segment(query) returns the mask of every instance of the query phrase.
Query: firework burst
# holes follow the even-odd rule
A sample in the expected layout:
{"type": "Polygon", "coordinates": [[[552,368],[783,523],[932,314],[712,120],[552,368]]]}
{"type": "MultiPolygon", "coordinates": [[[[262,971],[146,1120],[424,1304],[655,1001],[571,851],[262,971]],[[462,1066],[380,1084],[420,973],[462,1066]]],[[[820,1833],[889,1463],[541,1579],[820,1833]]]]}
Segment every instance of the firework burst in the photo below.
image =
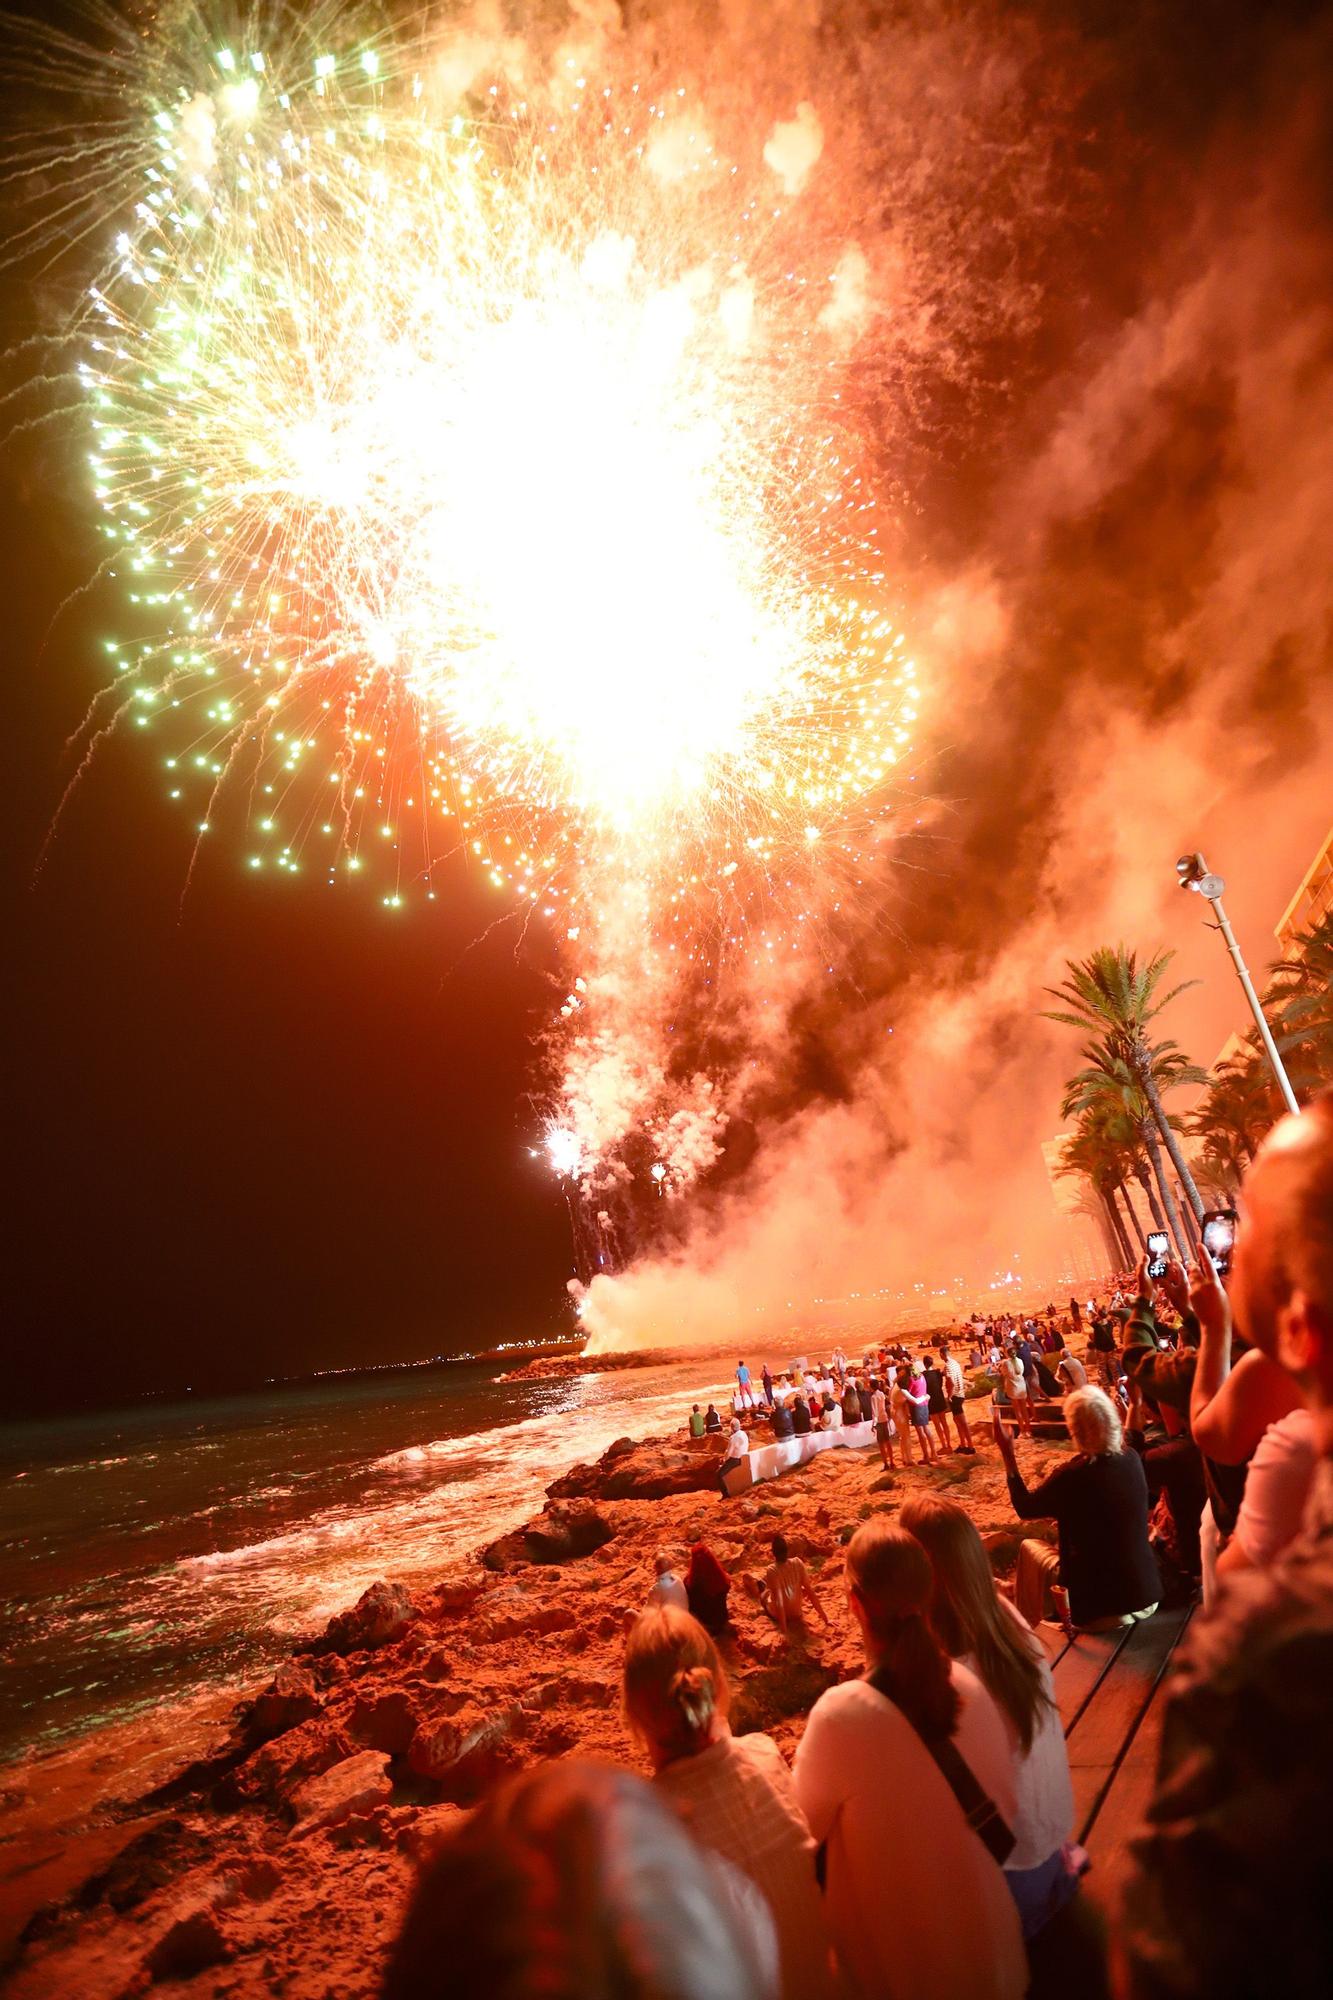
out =
{"type": "Polygon", "coordinates": [[[463,849],[513,907],[557,919],[574,962],[550,1157],[559,1172],[583,1178],[632,1132],[648,1135],[658,1191],[688,1186],[714,1154],[725,1112],[705,1079],[642,1055],[643,1022],[671,1008],[685,968],[793,949],[886,810],[915,712],[915,671],[893,619],[843,383],[866,306],[864,258],[802,222],[800,193],[822,143],[811,105],[731,158],[683,89],[644,88],[570,54],[534,89],[512,74],[457,74],[457,31],[263,13],[219,41],[189,8],[145,40],[134,193],[118,219],[113,262],[93,289],[83,379],[93,436],[91,468],[112,567],[129,592],[135,630],[110,644],[125,716],[166,738],[170,788],[208,832],[232,787],[247,801],[249,866],[348,872],[393,857],[385,902],[400,903],[414,874],[433,895],[436,858],[463,849]],[[424,869],[404,871],[406,823],[426,830],[424,869]]]}

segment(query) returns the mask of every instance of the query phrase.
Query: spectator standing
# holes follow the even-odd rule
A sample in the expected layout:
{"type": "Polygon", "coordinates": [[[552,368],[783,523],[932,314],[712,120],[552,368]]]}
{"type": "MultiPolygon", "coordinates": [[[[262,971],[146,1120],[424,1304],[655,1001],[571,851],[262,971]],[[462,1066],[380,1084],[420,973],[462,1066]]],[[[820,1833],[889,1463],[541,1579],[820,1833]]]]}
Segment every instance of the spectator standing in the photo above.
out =
{"type": "Polygon", "coordinates": [[[896,1427],[890,1414],[888,1400],[881,1381],[877,1379],[872,1387],[872,1419],[884,1469],[888,1471],[896,1470],[893,1446],[896,1427]]]}
{"type": "Polygon", "coordinates": [[[944,1375],[944,1385],[959,1438],[959,1451],[967,1455],[977,1455],[967,1416],[965,1399],[966,1383],[961,1365],[954,1354],[943,1347],[939,1353],[939,1363],[944,1375]]]}
{"type": "Polygon", "coordinates": [[[769,1365],[766,1361],[762,1368],[761,1377],[764,1399],[770,1410],[774,1405],[773,1378],[769,1365]]]}
{"type": "Polygon", "coordinates": [[[742,1407],[753,1407],[754,1399],[751,1384],[751,1376],[746,1362],[741,1360],[736,1370],[739,1402],[742,1407]]]}
{"type": "Polygon", "coordinates": [[[941,1451],[950,1451],[954,1449],[948,1429],[948,1405],[943,1371],[929,1355],[922,1364],[922,1374],[927,1396],[928,1413],[941,1451]]]}
{"type": "Polygon", "coordinates": [[[926,1620],[933,1583],[929,1561],[916,1540],[881,1516],[860,1526],[846,1552],[851,1609],[862,1640],[868,1676],[831,1688],[814,1704],[793,1769],[797,1794],[815,1839],[826,1843],[826,1909],[838,1956],[857,1991],[869,1995],[930,1996],[930,2000],[1020,2000],[1028,1975],[1017,1912],[996,1860],[970,1822],[945,1770],[952,1749],[1002,1823],[1014,1810],[1012,1763],[1001,1717],[991,1697],[966,1668],[948,1661],[926,1620]],[[909,1910],[892,1886],[925,1881],[932,1893],[911,1896],[909,1910]]]}
{"type": "Polygon", "coordinates": [[[935,1634],[950,1657],[963,1662],[991,1694],[1004,1720],[1014,1764],[1016,1798],[1014,1850],[1003,1866],[1019,1912],[1025,1938],[1035,1937],[1077,1891],[1078,1877],[1072,1849],[1075,1804],[1064,1732],[1045,1648],[1013,1606],[998,1593],[979,1531],[964,1508],[951,1501],[923,1495],[907,1499],[900,1516],[901,1525],[921,1542],[931,1562],[934,1584],[929,1617],[935,1634]]]}
{"type": "MultiPolygon", "coordinates": [[[[1237,2000],[1257,1993],[1290,1996],[1327,1993],[1333,1949],[1328,1783],[1333,1761],[1333,1465],[1333,1092],[1326,1090],[1269,1134],[1245,1178],[1231,1281],[1236,1327],[1292,1383],[1312,1414],[1318,1459],[1303,1528],[1270,1567],[1229,1576],[1210,1617],[1196,1620],[1180,1649],[1167,1700],[1156,1789],[1141,1835],[1132,1843],[1122,1908],[1122,1992],[1136,2000],[1237,2000]]],[[[1231,1310],[1206,1256],[1191,1298],[1202,1323],[1230,1340],[1231,1310]]]]}
{"type": "Polygon", "coordinates": [[[1020,1354],[1014,1349],[1002,1356],[1000,1368],[1001,1385],[1005,1396],[1015,1415],[1020,1433],[1031,1435],[1032,1421],[1025,1368],[1020,1354]]]}

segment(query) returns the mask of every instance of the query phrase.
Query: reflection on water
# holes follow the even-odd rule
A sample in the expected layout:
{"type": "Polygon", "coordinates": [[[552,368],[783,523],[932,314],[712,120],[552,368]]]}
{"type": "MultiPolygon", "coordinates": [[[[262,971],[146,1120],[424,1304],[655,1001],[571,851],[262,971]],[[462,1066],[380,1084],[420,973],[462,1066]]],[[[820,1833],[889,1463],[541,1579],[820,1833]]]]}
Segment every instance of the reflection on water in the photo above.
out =
{"type": "Polygon", "coordinates": [[[0,1437],[0,1758],[210,1686],[252,1677],[384,1574],[422,1583],[540,1507],[544,1487],[570,1465],[598,1454],[614,1439],[682,1426],[689,1401],[722,1394],[722,1385],[699,1380],[707,1362],[526,1384],[496,1384],[483,1364],[418,1371],[269,1391],[263,1395],[6,1428],[0,1437]]]}

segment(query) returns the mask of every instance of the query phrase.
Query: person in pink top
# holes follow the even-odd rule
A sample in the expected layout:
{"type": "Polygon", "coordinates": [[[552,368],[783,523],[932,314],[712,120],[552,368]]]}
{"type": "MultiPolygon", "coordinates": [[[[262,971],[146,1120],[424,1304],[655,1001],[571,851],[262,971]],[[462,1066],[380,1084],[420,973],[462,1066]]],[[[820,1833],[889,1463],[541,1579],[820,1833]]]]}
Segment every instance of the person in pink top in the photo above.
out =
{"type": "Polygon", "coordinates": [[[743,1872],[765,1898],[776,1926],[781,1990],[786,2000],[821,2000],[832,1992],[830,1943],[815,1872],[815,1845],[796,1798],[791,1776],[773,1739],[756,1732],[733,1738],[728,1721],[729,1691],[725,1671],[709,1634],[689,1615],[666,1609],[643,1613],[628,1635],[622,1681],[623,1712],[628,1730],[645,1751],[654,1769],[654,1782],[699,1844],[743,1872]]]}

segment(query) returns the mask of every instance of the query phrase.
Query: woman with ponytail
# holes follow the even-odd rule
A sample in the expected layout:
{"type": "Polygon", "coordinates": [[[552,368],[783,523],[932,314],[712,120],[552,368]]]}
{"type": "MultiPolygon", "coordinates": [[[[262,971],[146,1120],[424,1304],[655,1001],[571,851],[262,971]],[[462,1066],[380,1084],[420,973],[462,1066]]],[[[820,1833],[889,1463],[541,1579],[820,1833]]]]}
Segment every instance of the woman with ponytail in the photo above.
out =
{"type": "Polygon", "coordinates": [[[694,1618],[671,1607],[644,1612],[629,1632],[623,1671],[623,1710],[628,1729],[647,1754],[659,1789],[698,1842],[744,1872],[766,1899],[776,1925],[782,1991],[787,2000],[820,1999],[831,1991],[829,1941],[815,1875],[814,1843],[796,1800],[790,1773],[775,1743],[765,1735],[732,1736],[728,1722],[729,1692],[725,1671],[710,1636],[694,1618]]]}
{"type": "Polygon", "coordinates": [[[1035,1936],[1077,1890],[1076,1856],[1071,1848],[1074,1800],[1064,1733],[1045,1650],[1021,1616],[998,1592],[978,1529],[964,1509],[952,1501],[922,1495],[908,1499],[899,1516],[903,1528],[916,1537],[926,1551],[935,1579],[929,1619],[942,1648],[972,1671],[995,1700],[1005,1721],[1013,1759],[1016,1796],[1015,1847],[1004,1866],[1027,1939],[1035,1936]]]}
{"type": "Polygon", "coordinates": [[[795,1790],[815,1838],[825,1846],[826,1907],[838,1957],[855,1990],[865,1996],[922,1994],[934,2000],[1018,2000],[1027,1988],[1027,1970],[1018,1915],[996,1858],[1006,1851],[1015,1807],[1011,1757],[1000,1712],[975,1676],[945,1654],[927,1619],[934,1579],[921,1543],[882,1515],[859,1527],[847,1550],[848,1603],[863,1646],[867,1675],[826,1691],[813,1708],[794,1763],[795,1790]],[[909,1913],[893,1888],[904,1879],[928,1882],[935,1893],[912,1897],[909,1913]]]}

